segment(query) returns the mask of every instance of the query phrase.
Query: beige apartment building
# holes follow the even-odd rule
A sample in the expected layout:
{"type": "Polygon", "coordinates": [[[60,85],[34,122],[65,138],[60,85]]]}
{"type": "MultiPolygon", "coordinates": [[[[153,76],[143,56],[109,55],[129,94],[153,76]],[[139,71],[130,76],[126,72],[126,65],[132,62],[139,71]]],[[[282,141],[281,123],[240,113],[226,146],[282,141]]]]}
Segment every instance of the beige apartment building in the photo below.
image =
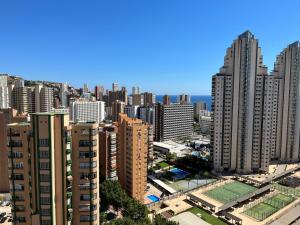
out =
{"type": "Polygon", "coordinates": [[[300,148],[300,95],[299,97],[300,89],[300,42],[296,42],[291,44],[280,53],[277,57],[273,71],[269,79],[269,87],[270,93],[268,96],[270,100],[268,103],[272,113],[266,109],[265,116],[269,118],[269,127],[266,128],[266,132],[272,128],[273,132],[268,132],[267,136],[270,140],[268,147],[271,154],[272,159],[284,162],[295,162],[299,160],[300,148]]]}
{"type": "Polygon", "coordinates": [[[212,81],[212,139],[214,168],[219,171],[226,170],[233,170],[244,173],[266,169],[269,161],[270,156],[261,145],[263,133],[262,125],[263,127],[264,95],[264,83],[267,77],[267,69],[263,64],[261,50],[258,44],[258,40],[248,31],[240,35],[227,50],[223,66],[218,74],[214,75],[212,81]]]}
{"type": "Polygon", "coordinates": [[[118,122],[118,118],[120,113],[124,113],[125,107],[126,104],[124,104],[126,103],[119,100],[115,100],[117,101],[113,102],[111,107],[112,111],[111,110],[112,114],[112,121],[116,122],[117,120],[118,122]]]}
{"type": "Polygon", "coordinates": [[[164,141],[190,137],[193,133],[193,105],[189,104],[165,104],[157,103],[155,106],[155,118],[154,135],[156,141],[164,141]]]}
{"type": "Polygon", "coordinates": [[[267,170],[270,161],[289,162],[294,162],[299,161],[300,149],[300,62],[300,46],[299,42],[292,43],[280,53],[277,57],[274,69],[270,75],[267,74],[267,70],[262,61],[261,51],[258,45],[258,40],[254,38],[253,34],[247,31],[239,36],[227,51],[223,66],[218,74],[214,75],[212,81],[212,136],[214,168],[219,171],[228,170],[233,170],[238,172],[247,173],[254,171],[263,171],[267,170]]]}
{"type": "Polygon", "coordinates": [[[147,181],[147,166],[148,144],[148,125],[143,122],[142,120],[128,117],[124,114],[120,114],[119,117],[118,123],[117,146],[118,150],[117,157],[117,172],[119,181],[123,189],[132,197],[136,199],[141,202],[143,202],[146,191],[147,181]]]}
{"type": "Polygon", "coordinates": [[[30,138],[31,132],[31,128],[30,124],[25,122],[21,123],[15,123],[8,125],[7,139],[9,144],[7,149],[9,156],[9,161],[8,165],[9,171],[10,191],[12,198],[11,205],[12,203],[12,215],[15,220],[15,224],[32,224],[32,218],[30,202],[31,203],[30,195],[31,191],[30,180],[31,180],[29,172],[31,169],[30,156],[32,149],[32,139],[30,138]]]}
{"type": "Polygon", "coordinates": [[[22,211],[14,210],[14,215],[17,224],[50,225],[67,225],[71,224],[72,214],[72,208],[71,199],[72,195],[71,144],[71,128],[69,125],[69,118],[68,114],[54,113],[37,113],[31,115],[31,124],[25,123],[14,123],[8,125],[8,135],[9,145],[8,150],[10,153],[11,167],[14,162],[21,163],[22,173],[14,169],[10,169],[10,184],[12,187],[11,192],[13,201],[13,205],[18,205],[23,206],[22,211]],[[21,189],[22,193],[20,194],[15,190],[19,188],[14,185],[19,179],[23,180],[21,189]]]}
{"type": "Polygon", "coordinates": [[[8,161],[7,140],[7,126],[9,123],[18,122],[26,122],[28,118],[27,117],[26,115],[18,115],[16,110],[9,108],[7,109],[1,109],[0,112],[0,157],[1,161],[0,166],[0,175],[1,179],[0,186],[0,193],[9,193],[10,189],[9,186],[8,165],[8,161]]]}
{"type": "Polygon", "coordinates": [[[73,218],[72,225],[99,225],[100,223],[99,206],[100,208],[99,177],[99,148],[98,123],[78,123],[73,125],[72,134],[72,151],[73,189],[73,218]]]}
{"type": "Polygon", "coordinates": [[[117,127],[114,125],[101,125],[99,129],[99,164],[100,176],[101,176],[106,179],[110,179],[113,180],[117,179],[117,127]]]}

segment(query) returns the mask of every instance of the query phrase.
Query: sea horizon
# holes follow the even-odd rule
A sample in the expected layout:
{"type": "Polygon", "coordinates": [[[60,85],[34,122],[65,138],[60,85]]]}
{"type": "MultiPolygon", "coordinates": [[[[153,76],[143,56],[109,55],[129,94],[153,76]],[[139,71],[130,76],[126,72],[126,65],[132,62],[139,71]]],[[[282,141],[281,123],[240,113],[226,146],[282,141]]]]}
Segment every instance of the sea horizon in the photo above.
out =
{"type": "MultiPolygon", "coordinates": [[[[190,95],[191,97],[191,103],[193,104],[197,102],[201,101],[206,103],[207,107],[208,110],[211,111],[211,95],[190,95]]],[[[171,103],[176,103],[177,101],[177,99],[178,95],[170,95],[169,94],[171,103]]],[[[162,102],[163,100],[163,96],[165,95],[156,95],[156,101],[158,102],[162,102]]]]}

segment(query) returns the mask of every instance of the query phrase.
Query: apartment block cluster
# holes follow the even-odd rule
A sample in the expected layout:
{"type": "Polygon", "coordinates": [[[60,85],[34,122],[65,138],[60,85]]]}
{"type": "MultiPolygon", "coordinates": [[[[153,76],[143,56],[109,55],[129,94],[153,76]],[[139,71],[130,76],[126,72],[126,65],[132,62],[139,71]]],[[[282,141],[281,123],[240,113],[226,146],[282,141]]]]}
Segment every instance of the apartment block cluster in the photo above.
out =
{"type": "Polygon", "coordinates": [[[51,113],[36,113],[30,114],[30,123],[24,118],[13,117],[12,123],[8,124],[6,132],[8,144],[7,150],[9,155],[8,165],[9,173],[10,191],[12,195],[13,214],[16,221],[21,224],[99,224],[100,195],[99,190],[100,178],[119,180],[122,188],[132,197],[143,202],[147,183],[147,162],[150,143],[149,126],[141,120],[127,117],[124,113],[120,115],[118,122],[110,125],[93,122],[82,122],[74,123],[70,121],[68,113],[49,112],[51,113]]]}
{"type": "Polygon", "coordinates": [[[300,152],[300,51],[300,43],[296,42],[289,45],[277,56],[273,71],[269,74],[266,67],[263,63],[263,59],[260,47],[258,41],[251,32],[246,31],[237,38],[227,50],[224,60],[224,64],[219,71],[212,79],[212,130],[213,160],[214,168],[219,171],[235,171],[243,173],[249,173],[255,171],[267,171],[269,163],[273,161],[280,162],[299,162],[300,152]]]}
{"type": "Polygon", "coordinates": [[[51,111],[54,107],[54,98],[53,89],[49,87],[38,84],[29,87],[24,85],[24,80],[21,78],[10,84],[8,84],[9,75],[0,75],[0,107],[5,109],[11,107],[22,113],[47,112],[51,111]]]}
{"type": "Polygon", "coordinates": [[[0,156],[2,160],[0,167],[0,172],[2,179],[0,183],[0,193],[10,192],[12,197],[12,211],[14,219],[18,224],[39,224],[43,225],[58,224],[99,224],[100,194],[99,190],[100,178],[114,180],[118,180],[122,188],[132,197],[143,203],[147,188],[147,171],[148,165],[153,159],[153,140],[161,141],[184,137],[192,136],[193,116],[193,108],[188,95],[182,95],[178,97],[178,103],[172,104],[169,96],[164,96],[164,103],[156,103],[155,95],[148,92],[140,93],[139,87],[133,87],[131,95],[127,96],[127,91],[124,86],[119,90],[118,85],[114,83],[111,90],[104,91],[104,87],[96,86],[93,93],[87,85],[77,90],[66,84],[51,85],[43,83],[34,83],[29,85],[21,78],[2,74],[0,78],[0,156]]]}

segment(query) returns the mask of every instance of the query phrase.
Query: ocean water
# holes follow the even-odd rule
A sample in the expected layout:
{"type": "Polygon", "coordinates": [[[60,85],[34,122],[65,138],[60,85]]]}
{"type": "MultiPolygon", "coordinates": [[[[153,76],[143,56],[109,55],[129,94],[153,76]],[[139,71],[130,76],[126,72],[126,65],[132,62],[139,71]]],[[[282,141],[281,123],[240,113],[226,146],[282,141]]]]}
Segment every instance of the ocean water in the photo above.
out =
{"type": "MultiPolygon", "coordinates": [[[[211,96],[209,95],[191,95],[191,101],[193,104],[199,101],[202,101],[206,103],[209,111],[211,111],[211,96]]],[[[176,103],[177,101],[177,95],[170,95],[170,99],[172,103],[176,103]]],[[[156,97],[156,101],[158,102],[162,102],[163,100],[163,95],[157,95],[156,97]]]]}

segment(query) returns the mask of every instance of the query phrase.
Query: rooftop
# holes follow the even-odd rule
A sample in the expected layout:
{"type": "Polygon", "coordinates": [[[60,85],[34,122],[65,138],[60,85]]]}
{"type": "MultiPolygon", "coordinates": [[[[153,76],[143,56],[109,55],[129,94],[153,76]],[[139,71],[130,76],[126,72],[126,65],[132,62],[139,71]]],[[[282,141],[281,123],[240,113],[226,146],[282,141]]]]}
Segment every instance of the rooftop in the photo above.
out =
{"type": "Polygon", "coordinates": [[[66,112],[39,112],[37,113],[32,113],[29,115],[35,115],[39,116],[39,115],[43,116],[47,115],[51,116],[58,115],[67,115],[70,113],[66,112]]]}
{"type": "Polygon", "coordinates": [[[14,122],[16,123],[11,123],[7,125],[9,126],[30,126],[30,123],[28,122],[14,122]]]}

